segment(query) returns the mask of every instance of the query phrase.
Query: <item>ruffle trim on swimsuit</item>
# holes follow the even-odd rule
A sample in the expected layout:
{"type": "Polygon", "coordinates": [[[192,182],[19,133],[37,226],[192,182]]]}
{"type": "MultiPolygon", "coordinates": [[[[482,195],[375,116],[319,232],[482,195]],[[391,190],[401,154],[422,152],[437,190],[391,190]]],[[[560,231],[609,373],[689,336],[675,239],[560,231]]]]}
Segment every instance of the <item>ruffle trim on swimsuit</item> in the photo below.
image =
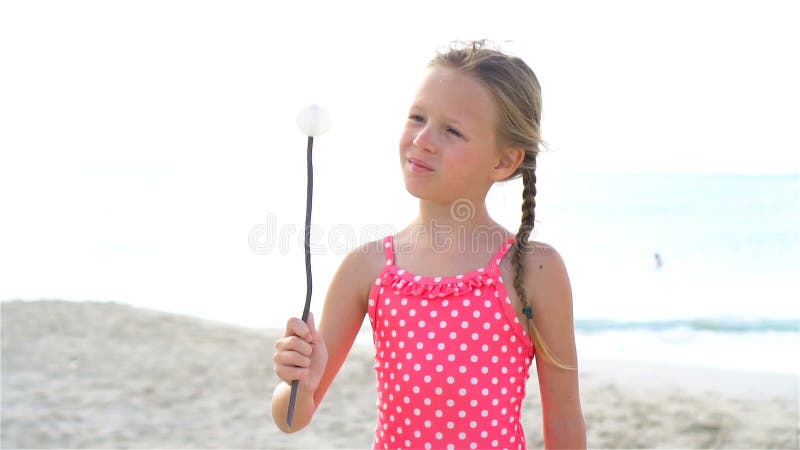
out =
{"type": "Polygon", "coordinates": [[[384,272],[382,284],[394,290],[396,294],[405,295],[412,295],[430,299],[442,298],[452,296],[461,296],[469,294],[475,294],[475,291],[491,285],[496,282],[497,275],[489,272],[485,268],[481,268],[464,275],[460,275],[445,277],[430,277],[414,275],[394,266],[390,266],[384,272]]]}

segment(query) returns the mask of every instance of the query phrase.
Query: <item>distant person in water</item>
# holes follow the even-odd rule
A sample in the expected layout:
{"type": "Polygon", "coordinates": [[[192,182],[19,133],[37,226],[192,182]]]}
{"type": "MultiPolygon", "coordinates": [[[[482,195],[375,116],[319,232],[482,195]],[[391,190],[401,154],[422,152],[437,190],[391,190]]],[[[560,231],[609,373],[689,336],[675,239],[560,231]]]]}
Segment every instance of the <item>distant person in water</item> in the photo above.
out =
{"type": "Polygon", "coordinates": [[[659,252],[655,252],[654,255],[656,267],[656,269],[660,269],[662,267],[663,263],[659,252]]]}

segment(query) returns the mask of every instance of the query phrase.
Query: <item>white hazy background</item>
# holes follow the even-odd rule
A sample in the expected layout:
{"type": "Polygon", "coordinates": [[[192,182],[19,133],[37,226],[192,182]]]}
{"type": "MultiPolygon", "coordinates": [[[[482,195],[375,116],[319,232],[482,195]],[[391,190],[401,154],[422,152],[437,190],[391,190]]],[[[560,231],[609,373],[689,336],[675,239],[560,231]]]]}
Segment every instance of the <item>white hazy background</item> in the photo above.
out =
{"type": "MultiPolygon", "coordinates": [[[[408,2],[118,1],[6,1],[0,8],[0,299],[112,300],[258,327],[280,327],[289,315],[299,315],[306,295],[302,237],[306,189],[305,144],[294,122],[297,109],[320,102],[331,111],[335,128],[315,142],[313,223],[315,228],[313,311],[320,311],[327,285],[347,249],[399,229],[413,218],[418,203],[404,189],[396,146],[410,100],[429,58],[452,40],[488,38],[529,62],[544,88],[543,134],[551,149],[539,158],[538,180],[544,187],[566,174],[583,172],[773,174],[800,173],[798,20],[797,3],[785,1],[524,2],[412,1],[408,2]],[[247,239],[255,228],[262,246],[284,239],[283,247],[257,253],[247,239]],[[342,248],[332,249],[328,239],[337,235],[342,248]]],[[[509,230],[519,228],[521,185],[512,181],[490,192],[490,210],[509,230]]],[[[576,291],[576,317],[586,316],[591,291],[576,291]]],[[[544,229],[536,238],[559,248],[544,229]]]]}

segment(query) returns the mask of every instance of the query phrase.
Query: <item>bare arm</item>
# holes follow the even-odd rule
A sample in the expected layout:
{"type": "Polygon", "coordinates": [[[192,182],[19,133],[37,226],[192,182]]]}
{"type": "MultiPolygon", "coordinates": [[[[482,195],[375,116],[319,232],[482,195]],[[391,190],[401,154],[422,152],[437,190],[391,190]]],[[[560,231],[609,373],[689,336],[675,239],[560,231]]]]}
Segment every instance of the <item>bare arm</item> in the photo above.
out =
{"type": "Polygon", "coordinates": [[[573,449],[586,449],[586,430],[580,402],[571,287],[565,265],[559,253],[545,243],[536,246],[545,250],[528,255],[526,263],[526,286],[530,286],[534,310],[534,323],[541,336],[558,359],[565,364],[576,367],[576,371],[559,368],[538,354],[536,362],[543,412],[544,448],[573,449]]]}
{"type": "Polygon", "coordinates": [[[308,325],[295,318],[288,320],[286,336],[276,342],[275,371],[283,381],[274,389],[272,401],[272,415],[277,426],[284,432],[294,432],[307,426],[347,356],[366,314],[369,288],[376,274],[370,261],[375,257],[366,250],[372,244],[365,244],[348,254],[333,277],[327,293],[318,330],[314,330],[312,320],[308,325]],[[292,379],[300,380],[292,428],[287,427],[286,418],[292,379]]]}

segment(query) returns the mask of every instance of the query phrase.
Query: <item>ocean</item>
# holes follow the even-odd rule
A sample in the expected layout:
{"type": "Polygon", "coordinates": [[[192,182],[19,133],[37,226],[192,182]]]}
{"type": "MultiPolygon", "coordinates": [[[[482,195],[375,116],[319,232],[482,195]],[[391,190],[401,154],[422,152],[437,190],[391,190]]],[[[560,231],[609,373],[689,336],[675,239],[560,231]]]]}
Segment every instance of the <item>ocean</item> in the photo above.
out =
{"type": "Polygon", "coordinates": [[[582,356],[800,374],[800,175],[585,174],[554,178],[542,219],[542,234],[557,243],[571,276],[579,351],[582,356]]]}
{"type": "MultiPolygon", "coordinates": [[[[800,374],[800,183],[800,175],[609,174],[568,174],[545,172],[539,174],[534,239],[554,245],[565,261],[572,287],[579,357],[656,362],[670,364],[800,374]]],[[[0,299],[50,299],[114,301],[260,328],[282,328],[288,316],[300,316],[305,295],[303,236],[305,177],[273,180],[284,189],[264,203],[265,195],[242,177],[233,182],[208,185],[204,177],[182,177],[180,173],[130,174],[123,176],[87,175],[41,197],[38,221],[6,223],[1,237],[0,299]],[[250,239],[258,226],[281,233],[262,237],[262,244],[281,244],[265,252],[250,239]]],[[[396,232],[414,216],[416,204],[395,178],[386,189],[364,189],[341,180],[340,172],[322,168],[316,176],[313,222],[319,229],[313,240],[320,246],[336,227],[349,226],[351,245],[367,242],[367,230],[382,235],[396,232]],[[346,194],[349,202],[333,201],[346,194]],[[373,201],[375,207],[363,208],[363,203],[373,201]]],[[[521,186],[515,181],[495,186],[486,200],[491,214],[508,229],[518,229],[521,186]]],[[[314,284],[312,310],[320,315],[327,286],[345,253],[341,251],[314,251],[312,257],[314,284]]],[[[28,214],[29,200],[10,204],[9,217],[28,214]]],[[[364,330],[358,341],[369,343],[369,330],[364,330]]],[[[262,173],[247,173],[254,180],[264,178],[262,173]]]]}

